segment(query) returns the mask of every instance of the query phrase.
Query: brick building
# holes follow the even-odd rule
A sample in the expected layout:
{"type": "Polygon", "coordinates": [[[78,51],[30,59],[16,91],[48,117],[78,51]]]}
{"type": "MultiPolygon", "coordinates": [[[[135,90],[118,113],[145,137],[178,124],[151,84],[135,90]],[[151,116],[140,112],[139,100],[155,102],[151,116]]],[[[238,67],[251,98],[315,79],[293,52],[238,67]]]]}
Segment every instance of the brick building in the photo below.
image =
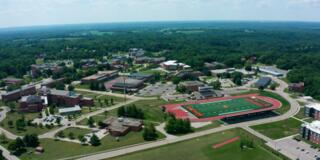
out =
{"type": "Polygon", "coordinates": [[[70,106],[83,105],[90,106],[94,105],[94,102],[92,98],[85,98],[80,94],[75,93],[77,92],[61,90],[51,89],[47,95],[49,104],[55,104],[61,106],[70,106]]]}
{"type": "Polygon", "coordinates": [[[2,96],[2,100],[6,102],[11,101],[16,101],[20,99],[21,97],[29,95],[33,95],[36,94],[36,90],[35,86],[31,85],[27,85],[29,86],[23,86],[19,89],[8,92],[1,95],[2,96]]]}
{"type": "Polygon", "coordinates": [[[305,105],[304,110],[305,117],[306,116],[311,117],[315,119],[320,120],[320,104],[318,103],[312,103],[305,105]]]}
{"type": "Polygon", "coordinates": [[[23,96],[19,101],[19,111],[22,112],[39,112],[47,106],[47,97],[43,96],[42,97],[34,95],[30,95],[28,96],[23,96]]]}
{"type": "Polygon", "coordinates": [[[199,81],[183,81],[185,82],[181,82],[180,85],[184,87],[185,87],[187,92],[191,92],[198,91],[199,89],[199,87],[203,87],[204,85],[205,84],[199,81]]]}
{"type": "Polygon", "coordinates": [[[118,72],[117,70],[113,70],[111,71],[100,71],[97,73],[87,77],[81,79],[82,84],[83,83],[87,83],[96,82],[98,83],[113,79],[117,77],[118,77],[118,72]]]}
{"type": "Polygon", "coordinates": [[[289,88],[289,91],[295,92],[299,92],[303,93],[304,91],[304,82],[299,82],[301,83],[294,83],[290,84],[288,88],[289,88]]]}
{"type": "Polygon", "coordinates": [[[306,123],[301,125],[300,133],[302,137],[303,138],[312,142],[316,144],[320,144],[320,121],[314,121],[311,123],[306,123]]]}
{"type": "Polygon", "coordinates": [[[121,118],[111,117],[102,122],[108,127],[106,128],[112,136],[123,136],[127,134],[128,132],[133,131],[137,132],[141,130],[142,128],[143,123],[142,120],[130,118],[121,118]]]}

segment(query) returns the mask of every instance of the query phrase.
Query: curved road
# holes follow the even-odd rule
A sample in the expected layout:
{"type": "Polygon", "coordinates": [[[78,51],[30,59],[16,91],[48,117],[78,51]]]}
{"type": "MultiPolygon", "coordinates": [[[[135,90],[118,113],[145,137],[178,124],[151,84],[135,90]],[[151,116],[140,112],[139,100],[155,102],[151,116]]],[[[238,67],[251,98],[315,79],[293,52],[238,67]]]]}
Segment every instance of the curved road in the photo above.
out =
{"type": "Polygon", "coordinates": [[[280,85],[275,91],[270,91],[280,95],[284,98],[289,102],[291,106],[290,110],[283,114],[279,116],[262,119],[253,121],[238,123],[211,129],[182,136],[178,137],[175,139],[167,139],[160,141],[153,142],[149,143],[145,143],[140,145],[136,145],[130,146],[124,148],[112,150],[108,150],[103,152],[84,155],[66,158],[67,159],[72,159],[79,158],[79,160],[96,160],[109,158],[135,152],[158,147],[165,145],[183,141],[210,134],[230,129],[238,127],[244,128],[251,133],[268,142],[272,141],[271,139],[253,130],[249,126],[262,124],[274,122],[284,120],[289,118],[293,116],[299,112],[300,108],[299,104],[286,93],[285,94],[284,90],[288,85],[283,81],[279,79],[272,77],[272,79],[280,85]]]}

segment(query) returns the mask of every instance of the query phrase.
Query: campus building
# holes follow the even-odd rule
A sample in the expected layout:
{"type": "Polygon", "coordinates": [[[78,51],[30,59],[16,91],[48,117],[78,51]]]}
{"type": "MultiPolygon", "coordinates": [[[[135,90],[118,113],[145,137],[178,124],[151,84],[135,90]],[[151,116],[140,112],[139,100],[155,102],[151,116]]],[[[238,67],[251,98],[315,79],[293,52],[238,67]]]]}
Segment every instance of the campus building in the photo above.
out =
{"type": "Polygon", "coordinates": [[[76,105],[72,107],[61,108],[60,107],[58,111],[60,115],[66,116],[69,115],[80,114],[82,110],[80,106],[78,105],[76,105]]]}
{"type": "Polygon", "coordinates": [[[116,70],[112,70],[110,71],[100,71],[97,73],[87,77],[81,79],[81,82],[84,83],[98,83],[113,79],[117,77],[118,75],[118,71],[116,70]]]}
{"type": "Polygon", "coordinates": [[[137,64],[144,64],[146,63],[159,64],[165,61],[166,60],[165,57],[153,57],[155,58],[151,57],[137,57],[137,59],[136,57],[134,61],[136,65],[137,64]]]}
{"type": "Polygon", "coordinates": [[[49,94],[48,92],[47,94],[49,104],[55,104],[61,106],[70,106],[83,105],[90,106],[94,105],[94,102],[92,98],[85,98],[80,94],[75,93],[77,92],[61,90],[51,89],[53,90],[49,90],[49,94]]]}
{"type": "Polygon", "coordinates": [[[19,85],[23,83],[23,80],[22,79],[14,78],[7,78],[3,79],[4,83],[8,86],[13,85],[19,85]]]}
{"type": "Polygon", "coordinates": [[[181,82],[180,85],[184,87],[185,87],[187,92],[191,92],[198,91],[199,87],[203,87],[204,85],[205,84],[199,81],[183,81],[185,82],[181,82]]]}
{"type": "Polygon", "coordinates": [[[189,69],[190,67],[190,66],[183,63],[179,63],[175,60],[168,60],[170,61],[166,61],[160,64],[162,68],[166,69],[167,70],[174,70],[185,69],[189,69]]]}
{"type": "Polygon", "coordinates": [[[289,91],[295,92],[299,92],[303,93],[304,91],[304,82],[299,82],[301,83],[291,83],[288,88],[289,88],[289,91]]]}
{"type": "Polygon", "coordinates": [[[43,72],[48,71],[52,72],[53,73],[59,73],[63,71],[63,67],[59,66],[55,63],[46,63],[42,64],[35,64],[31,65],[31,73],[32,77],[36,77],[42,74],[43,72]]]}
{"type": "Polygon", "coordinates": [[[259,67],[259,71],[270,75],[278,77],[282,77],[282,76],[286,75],[287,71],[281,70],[273,66],[261,66],[263,67],[259,67]]]}
{"type": "Polygon", "coordinates": [[[128,132],[133,131],[140,131],[142,128],[143,124],[142,120],[130,118],[121,118],[111,117],[102,122],[108,127],[106,129],[109,131],[110,135],[117,137],[120,136],[125,136],[128,132]]]}
{"type": "Polygon", "coordinates": [[[304,110],[305,117],[306,116],[311,117],[315,119],[320,120],[320,104],[318,103],[312,103],[305,105],[304,110]]]}
{"type": "Polygon", "coordinates": [[[22,112],[39,112],[46,107],[48,103],[47,98],[48,97],[42,96],[30,95],[28,96],[23,96],[19,101],[19,111],[22,112]]]}
{"type": "Polygon", "coordinates": [[[61,78],[57,79],[49,79],[42,82],[41,84],[42,88],[44,86],[49,88],[53,88],[59,83],[63,83],[64,79],[65,78],[61,78]]]}
{"type": "MultiPolygon", "coordinates": [[[[209,98],[219,97],[219,96],[214,90],[212,86],[201,86],[203,87],[199,87],[198,90],[198,91],[192,93],[194,99],[198,100],[211,99],[209,98]]],[[[220,96],[222,96],[221,94],[220,96]]]]}
{"type": "Polygon", "coordinates": [[[134,57],[132,58],[136,57],[140,57],[144,55],[145,53],[145,51],[143,49],[139,48],[130,48],[128,54],[129,57],[134,57]]]}
{"type": "Polygon", "coordinates": [[[140,89],[144,87],[144,82],[145,81],[136,79],[128,78],[127,79],[123,80],[125,79],[120,79],[112,85],[110,89],[116,91],[121,91],[125,90],[127,92],[136,92],[140,89]]]}
{"type": "Polygon", "coordinates": [[[2,96],[2,100],[6,102],[11,101],[16,101],[20,99],[20,98],[24,96],[36,94],[36,90],[35,86],[31,85],[26,85],[28,86],[23,86],[19,89],[8,92],[1,95],[2,96]]]}
{"type": "Polygon", "coordinates": [[[312,121],[314,122],[302,124],[301,126],[300,133],[302,137],[303,138],[317,144],[320,144],[320,121],[312,121]]]}
{"type": "Polygon", "coordinates": [[[145,82],[150,81],[153,79],[154,79],[154,75],[153,74],[141,73],[133,73],[128,76],[128,77],[132,79],[134,79],[141,80],[145,82]]]}
{"type": "Polygon", "coordinates": [[[259,79],[255,84],[256,87],[258,88],[262,87],[265,88],[271,83],[272,79],[269,77],[263,77],[259,79]]]}

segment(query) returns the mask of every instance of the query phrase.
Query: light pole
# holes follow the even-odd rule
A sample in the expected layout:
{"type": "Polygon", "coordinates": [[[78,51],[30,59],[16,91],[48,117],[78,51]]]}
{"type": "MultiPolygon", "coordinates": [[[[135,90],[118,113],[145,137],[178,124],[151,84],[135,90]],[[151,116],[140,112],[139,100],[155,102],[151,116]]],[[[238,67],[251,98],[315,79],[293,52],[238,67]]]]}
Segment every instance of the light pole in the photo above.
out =
{"type": "Polygon", "coordinates": [[[123,77],[123,81],[124,85],[123,89],[124,97],[124,101],[126,104],[126,79],[129,75],[129,73],[120,72],[119,75],[123,77]]]}

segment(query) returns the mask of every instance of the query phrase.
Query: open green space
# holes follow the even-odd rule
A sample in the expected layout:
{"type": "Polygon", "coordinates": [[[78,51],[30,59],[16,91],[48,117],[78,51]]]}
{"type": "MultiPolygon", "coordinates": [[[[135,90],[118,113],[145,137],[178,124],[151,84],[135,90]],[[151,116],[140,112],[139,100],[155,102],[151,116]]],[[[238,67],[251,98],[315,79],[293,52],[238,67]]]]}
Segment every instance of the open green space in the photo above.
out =
{"type": "Polygon", "coordinates": [[[42,134],[47,132],[54,128],[51,127],[41,126],[31,126],[27,124],[28,121],[32,121],[33,119],[38,118],[39,114],[37,113],[24,113],[12,112],[8,112],[5,119],[1,122],[1,126],[6,130],[14,134],[24,136],[22,135],[35,133],[38,134],[42,134]],[[26,125],[23,130],[19,130],[17,129],[15,124],[17,120],[22,118],[23,116],[25,119],[26,125]],[[14,124],[11,127],[9,124],[7,124],[11,122],[14,124]]]}
{"type": "Polygon", "coordinates": [[[211,123],[202,127],[198,128],[194,128],[192,129],[196,132],[210,129],[219,127],[224,123],[221,121],[217,120],[215,121],[211,121],[211,123]]]}
{"type": "MultiPolygon", "coordinates": [[[[173,103],[173,102],[168,102],[161,99],[156,99],[154,100],[140,100],[130,104],[130,105],[135,104],[137,108],[141,109],[143,111],[144,115],[144,121],[147,122],[152,122],[156,124],[161,123],[165,121],[165,113],[162,111],[161,106],[167,104],[173,103]]],[[[105,113],[102,113],[91,117],[97,122],[102,121],[106,119],[107,117],[112,116],[117,116],[117,109],[115,109],[108,112],[106,116],[105,113]]],[[[87,118],[83,120],[77,123],[77,124],[82,125],[87,125],[87,121],[88,119],[87,118]]],[[[174,103],[178,103],[179,102],[175,102],[174,103]]]]}
{"type": "Polygon", "coordinates": [[[76,91],[81,94],[85,97],[89,97],[94,99],[94,105],[97,107],[105,107],[113,105],[111,103],[111,99],[113,99],[114,104],[116,104],[124,101],[124,98],[120,97],[113,96],[107,95],[98,94],[94,93],[81,91],[76,91]],[[108,104],[106,104],[106,99],[108,102],[108,104]]]}
{"type": "Polygon", "coordinates": [[[280,160],[281,158],[277,156],[265,148],[262,141],[241,129],[234,129],[232,130],[216,133],[209,135],[200,137],[185,141],[164,146],[156,148],[130,154],[118,157],[112,158],[112,160],[131,160],[135,159],[140,160],[179,160],[249,160],[280,160]],[[225,141],[238,136],[242,139],[219,148],[213,149],[211,146],[225,141]],[[254,144],[252,148],[246,148],[241,150],[240,146],[241,140],[252,141],[254,144]]]}
{"type": "Polygon", "coordinates": [[[21,156],[20,158],[24,160],[54,160],[56,159],[85,154],[102,151],[104,150],[113,149],[120,147],[144,142],[144,141],[142,137],[142,132],[131,132],[124,137],[120,137],[120,141],[119,142],[113,137],[109,135],[105,137],[101,140],[101,145],[96,147],[90,146],[84,146],[80,144],[70,142],[60,141],[56,141],[52,139],[42,139],[40,140],[41,146],[43,146],[45,150],[46,151],[42,154],[36,154],[32,153],[30,154],[26,153],[21,156]]]}
{"type": "MultiPolygon", "coordinates": [[[[86,154],[102,151],[104,151],[110,149],[115,149],[120,147],[146,142],[143,140],[142,133],[144,132],[140,131],[142,132],[131,132],[126,135],[127,136],[121,137],[120,137],[119,141],[115,140],[117,139],[113,137],[109,135],[108,135],[101,140],[101,145],[96,147],[85,145],[83,145],[76,143],[62,141],[50,139],[42,139],[40,140],[40,144],[44,147],[45,151],[43,154],[27,153],[24,154],[19,157],[23,160],[52,160],[69,157],[86,154]]],[[[76,131],[80,131],[76,128],[72,128],[64,131],[66,133],[70,131],[74,132],[76,131]]],[[[159,137],[160,138],[158,139],[166,137],[158,132],[159,137]]],[[[87,131],[82,130],[80,132],[84,133],[87,131]]]]}
{"type": "Polygon", "coordinates": [[[92,132],[91,131],[90,129],[77,128],[75,127],[72,127],[68,128],[64,130],[63,131],[64,134],[67,138],[69,134],[70,135],[71,132],[76,140],[78,137],[78,136],[83,135],[84,135],[92,132]]]}
{"type": "Polygon", "coordinates": [[[257,131],[263,134],[272,139],[277,139],[293,135],[298,134],[301,126],[302,122],[293,118],[290,118],[288,119],[276,122],[259,125],[253,126],[250,127],[257,131]]]}
{"type": "Polygon", "coordinates": [[[262,108],[263,107],[254,104],[250,102],[244,98],[238,98],[236,99],[224,100],[212,102],[208,102],[204,103],[187,105],[183,106],[186,109],[198,117],[201,118],[213,117],[223,115],[237,113],[247,111],[254,110],[262,108]]]}

